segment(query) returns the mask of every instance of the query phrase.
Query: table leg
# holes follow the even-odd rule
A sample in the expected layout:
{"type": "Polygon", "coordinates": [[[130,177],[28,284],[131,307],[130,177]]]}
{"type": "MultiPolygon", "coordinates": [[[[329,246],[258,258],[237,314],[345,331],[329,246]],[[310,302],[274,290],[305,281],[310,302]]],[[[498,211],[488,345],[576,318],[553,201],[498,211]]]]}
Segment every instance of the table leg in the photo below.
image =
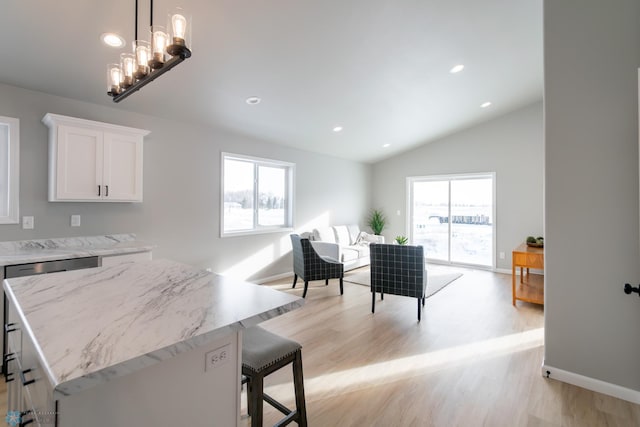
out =
{"type": "Polygon", "coordinates": [[[515,264],[512,264],[512,305],[515,306],[516,304],[516,269],[515,264]]]}

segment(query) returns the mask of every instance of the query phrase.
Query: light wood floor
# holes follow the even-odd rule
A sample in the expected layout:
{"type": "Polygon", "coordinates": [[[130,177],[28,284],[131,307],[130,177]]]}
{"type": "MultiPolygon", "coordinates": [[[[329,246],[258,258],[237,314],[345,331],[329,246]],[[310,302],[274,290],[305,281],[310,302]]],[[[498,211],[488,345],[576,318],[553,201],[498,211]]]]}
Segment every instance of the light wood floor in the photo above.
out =
{"type": "MultiPolygon", "coordinates": [[[[371,295],[367,287],[346,282],[344,296],[340,297],[337,279],[325,287],[322,281],[311,282],[304,307],[264,323],[264,328],[302,342],[308,422],[310,426],[537,426],[640,426],[640,406],[542,377],[543,343],[543,307],[520,302],[515,309],[511,303],[511,276],[478,270],[460,269],[465,275],[428,299],[421,323],[417,323],[416,303],[414,299],[389,295],[376,303],[376,314],[370,312],[371,295]]],[[[266,391],[290,407],[294,406],[290,369],[283,369],[266,378],[266,391]]],[[[291,278],[266,285],[301,296],[302,289],[290,290],[291,278]]],[[[265,425],[272,425],[281,415],[265,404],[265,425]]],[[[246,403],[243,393],[243,410],[246,403]]]]}
{"type": "MultiPolygon", "coordinates": [[[[345,295],[340,297],[337,281],[331,281],[327,287],[320,281],[311,283],[304,307],[263,323],[264,328],[302,342],[306,397],[309,425],[313,427],[334,426],[465,426],[513,426],[640,426],[640,406],[541,377],[540,370],[543,354],[542,339],[543,307],[519,302],[516,309],[511,304],[510,275],[464,269],[462,277],[427,300],[421,323],[417,323],[416,303],[413,299],[388,295],[376,304],[376,314],[370,312],[370,293],[367,287],[345,282],[345,295]]],[[[290,369],[283,369],[266,378],[267,392],[290,407],[294,406],[290,369]]],[[[290,290],[291,278],[268,284],[273,288],[301,296],[302,289],[290,290]]],[[[271,425],[279,418],[279,414],[265,403],[265,425],[271,425]]],[[[0,381],[0,419],[6,414],[6,387],[0,381]]],[[[246,401],[243,393],[243,414],[246,401]]]]}

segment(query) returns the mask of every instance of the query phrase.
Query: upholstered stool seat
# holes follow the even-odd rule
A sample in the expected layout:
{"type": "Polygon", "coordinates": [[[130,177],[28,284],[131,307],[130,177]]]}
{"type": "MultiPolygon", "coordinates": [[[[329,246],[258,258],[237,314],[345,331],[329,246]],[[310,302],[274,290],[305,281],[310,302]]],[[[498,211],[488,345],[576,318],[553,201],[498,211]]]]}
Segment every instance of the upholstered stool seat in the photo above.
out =
{"type": "Polygon", "coordinates": [[[275,425],[283,426],[295,421],[300,426],[307,426],[301,354],[301,345],[294,341],[272,333],[258,326],[243,330],[242,359],[242,373],[244,377],[243,382],[248,384],[247,391],[248,412],[251,417],[251,427],[262,427],[263,411],[263,400],[284,414],[284,418],[275,425]],[[296,405],[296,410],[292,411],[265,393],[263,389],[265,377],[292,362],[296,405]]]}

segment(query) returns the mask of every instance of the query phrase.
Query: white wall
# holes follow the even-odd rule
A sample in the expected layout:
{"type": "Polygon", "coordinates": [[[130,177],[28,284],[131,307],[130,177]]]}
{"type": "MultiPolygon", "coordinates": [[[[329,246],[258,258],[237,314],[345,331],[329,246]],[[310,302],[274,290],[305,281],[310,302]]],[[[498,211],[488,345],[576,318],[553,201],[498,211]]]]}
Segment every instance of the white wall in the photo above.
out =
{"type": "Polygon", "coordinates": [[[0,241],[131,232],[137,233],[139,238],[157,245],[154,256],[158,258],[169,258],[245,278],[262,278],[292,271],[289,232],[220,239],[220,151],[245,154],[296,163],[295,225],[297,230],[303,231],[321,225],[364,222],[370,202],[369,184],[372,166],[263,142],[216,129],[126,112],[117,106],[109,108],[0,84],[0,115],[20,118],[21,152],[20,215],[35,215],[35,230],[24,230],[18,225],[0,225],[0,241]],[[121,203],[47,203],[47,128],[40,120],[48,112],[146,129],[151,131],[144,144],[144,200],[143,204],[121,203]],[[82,227],[70,227],[70,214],[82,214],[82,227]]]}
{"type": "Polygon", "coordinates": [[[406,220],[406,177],[479,172],[496,172],[496,258],[502,250],[506,255],[504,260],[497,259],[497,268],[511,269],[511,251],[530,235],[543,235],[543,191],[542,104],[539,102],[529,106],[375,164],[373,168],[372,198],[374,207],[381,208],[390,220],[389,228],[382,232],[388,241],[399,235],[409,235],[406,220]],[[401,211],[400,217],[396,213],[397,209],[401,211]]]}
{"type": "Polygon", "coordinates": [[[640,3],[636,0],[591,0],[569,1],[544,0],[545,116],[545,223],[546,229],[545,362],[548,366],[640,392],[640,300],[637,295],[627,296],[622,291],[625,281],[636,285],[640,282],[638,167],[638,101],[637,70],[640,65],[640,3]]]}

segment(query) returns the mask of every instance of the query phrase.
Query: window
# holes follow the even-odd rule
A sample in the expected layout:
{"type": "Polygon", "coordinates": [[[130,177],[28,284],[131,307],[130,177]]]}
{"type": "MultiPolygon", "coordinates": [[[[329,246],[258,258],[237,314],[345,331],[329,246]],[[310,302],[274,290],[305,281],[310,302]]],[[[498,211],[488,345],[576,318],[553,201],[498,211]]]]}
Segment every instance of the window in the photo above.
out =
{"type": "Polygon", "coordinates": [[[293,225],[293,179],[295,164],[227,153],[222,153],[222,171],[221,236],[289,230],[293,225]]]}
{"type": "Polygon", "coordinates": [[[19,222],[18,204],[19,198],[19,120],[14,118],[4,117],[0,116],[0,224],[15,224],[19,222]]]}
{"type": "Polygon", "coordinates": [[[411,242],[424,246],[427,259],[438,262],[457,264],[465,264],[494,267],[494,251],[495,232],[494,223],[494,185],[495,177],[493,173],[456,175],[408,178],[408,182],[411,242]]]}

